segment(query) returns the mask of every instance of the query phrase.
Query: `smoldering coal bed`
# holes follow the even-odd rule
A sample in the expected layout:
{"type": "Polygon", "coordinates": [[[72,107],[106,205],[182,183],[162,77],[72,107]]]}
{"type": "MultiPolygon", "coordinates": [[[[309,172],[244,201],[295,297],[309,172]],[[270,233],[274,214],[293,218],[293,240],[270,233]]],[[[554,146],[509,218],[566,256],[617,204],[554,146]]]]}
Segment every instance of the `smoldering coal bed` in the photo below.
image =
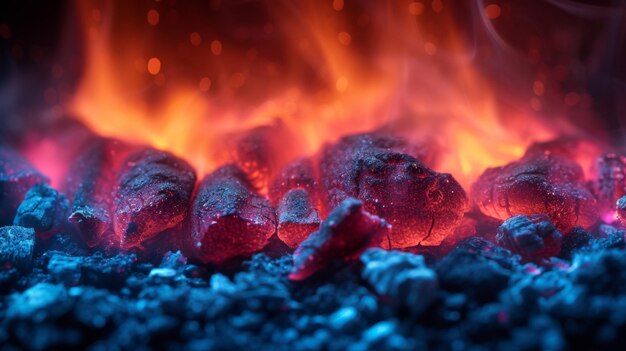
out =
{"type": "Polygon", "coordinates": [[[94,136],[77,148],[63,188],[50,188],[47,178],[16,151],[5,147],[0,154],[3,226],[0,230],[0,258],[2,264],[0,288],[4,292],[1,343],[18,348],[126,349],[131,347],[209,349],[344,349],[357,350],[442,348],[583,349],[594,346],[616,348],[622,343],[625,255],[625,234],[620,223],[598,224],[601,211],[619,211],[626,189],[623,159],[612,153],[600,157],[596,181],[586,182],[573,154],[554,148],[559,142],[534,145],[520,161],[486,171],[469,192],[476,205],[468,212],[468,195],[450,175],[436,173],[425,166],[409,144],[398,137],[375,133],[347,136],[310,159],[296,159],[273,173],[266,162],[273,150],[236,159],[197,182],[193,167],[166,152],[94,136]],[[267,182],[268,196],[258,191],[267,182]]]}
{"type": "Polygon", "coordinates": [[[624,73],[619,58],[623,56],[624,5],[607,2],[567,1],[398,1],[390,2],[312,1],[161,1],[131,2],[90,0],[62,3],[0,5],[0,301],[0,343],[2,349],[381,350],[556,350],[623,349],[626,342],[626,150],[624,142],[624,73]]]}

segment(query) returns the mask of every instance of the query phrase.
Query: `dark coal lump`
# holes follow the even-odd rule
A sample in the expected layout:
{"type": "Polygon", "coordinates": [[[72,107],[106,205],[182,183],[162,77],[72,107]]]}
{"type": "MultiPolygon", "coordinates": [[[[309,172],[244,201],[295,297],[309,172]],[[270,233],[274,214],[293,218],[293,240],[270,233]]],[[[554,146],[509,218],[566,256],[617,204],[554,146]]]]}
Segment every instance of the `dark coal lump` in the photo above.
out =
{"type": "Polygon", "coordinates": [[[8,226],[0,228],[0,264],[4,267],[15,267],[24,271],[31,270],[35,239],[35,233],[33,229],[16,226],[8,226]]]}
{"type": "Polygon", "coordinates": [[[47,183],[48,179],[32,166],[32,165],[13,150],[0,145],[0,225],[11,225],[17,209],[29,189],[36,184],[41,183],[47,183]]]}
{"type": "Polygon", "coordinates": [[[56,190],[46,184],[40,183],[31,188],[25,195],[24,199],[18,208],[13,224],[24,227],[33,228],[39,236],[46,237],[53,235],[55,230],[62,230],[67,221],[69,213],[69,202],[67,198],[56,190]]]}
{"type": "Polygon", "coordinates": [[[393,304],[400,308],[405,308],[417,315],[421,314],[437,297],[438,289],[438,282],[436,272],[427,267],[422,256],[396,251],[388,251],[378,248],[366,250],[361,256],[361,261],[364,265],[362,276],[379,295],[389,298],[393,304]]]}
{"type": "Polygon", "coordinates": [[[388,239],[390,226],[386,221],[367,212],[360,201],[349,197],[337,206],[322,223],[319,230],[311,234],[306,240],[302,242],[293,255],[294,267],[289,277],[292,280],[302,280],[327,267],[331,262],[336,261],[350,260],[356,258],[367,248],[379,246],[388,239]]]}
{"type": "Polygon", "coordinates": [[[497,229],[496,242],[501,246],[508,249],[517,254],[527,261],[537,262],[558,255],[561,249],[562,233],[555,228],[547,215],[533,215],[531,216],[519,215],[508,219],[497,229]]]}

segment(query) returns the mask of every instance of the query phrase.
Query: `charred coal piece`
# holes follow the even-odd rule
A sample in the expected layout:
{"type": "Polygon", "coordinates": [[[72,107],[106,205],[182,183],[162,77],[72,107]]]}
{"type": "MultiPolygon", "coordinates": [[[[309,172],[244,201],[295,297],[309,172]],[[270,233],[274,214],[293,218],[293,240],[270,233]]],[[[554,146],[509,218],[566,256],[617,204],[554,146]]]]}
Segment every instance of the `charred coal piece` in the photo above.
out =
{"type": "Polygon", "coordinates": [[[191,220],[191,229],[190,256],[194,256],[206,263],[221,263],[237,256],[250,254],[260,250],[266,245],[276,230],[274,211],[266,199],[254,192],[252,184],[248,180],[244,172],[235,165],[228,165],[222,167],[206,177],[199,185],[192,205],[191,220]]]}
{"type": "Polygon", "coordinates": [[[295,157],[297,150],[295,138],[282,121],[276,120],[273,124],[254,128],[240,136],[235,138],[236,142],[234,146],[234,157],[238,166],[245,172],[253,185],[258,189],[266,191],[270,181],[276,174],[287,162],[295,157]]]}
{"type": "Polygon", "coordinates": [[[597,180],[595,184],[595,193],[602,213],[614,211],[616,202],[623,196],[626,195],[626,157],[612,153],[601,156],[597,161],[597,180]]]}
{"type": "Polygon", "coordinates": [[[291,248],[295,248],[313,232],[319,229],[321,221],[317,211],[314,207],[308,194],[304,189],[294,189],[287,192],[279,203],[277,210],[277,217],[278,221],[277,234],[280,239],[291,248]]]}
{"type": "Polygon", "coordinates": [[[622,225],[622,226],[626,226],[626,196],[622,196],[617,202],[616,205],[617,213],[617,217],[622,225]]]}
{"type": "Polygon", "coordinates": [[[296,250],[293,257],[294,267],[288,278],[295,281],[306,279],[314,273],[327,267],[330,262],[337,260],[345,260],[356,259],[367,248],[379,246],[389,240],[390,225],[383,219],[369,213],[365,209],[361,201],[353,198],[348,198],[338,205],[322,223],[319,230],[311,234],[296,250]]]}
{"type": "Polygon", "coordinates": [[[67,223],[67,219],[69,212],[69,203],[66,197],[44,183],[40,183],[31,188],[26,194],[24,200],[18,208],[13,224],[20,226],[34,229],[39,237],[47,238],[63,227],[67,223]]]}
{"type": "Polygon", "coordinates": [[[582,169],[576,163],[564,157],[546,153],[528,156],[502,167],[488,169],[483,173],[472,187],[472,199],[483,213],[489,216],[504,220],[515,215],[547,214],[560,230],[566,232],[575,226],[587,228],[598,220],[598,210],[597,203],[594,197],[585,185],[582,169]]]}
{"type": "Polygon", "coordinates": [[[32,259],[35,243],[35,234],[34,229],[15,226],[0,227],[0,267],[8,268],[15,267],[20,270],[27,271],[31,269],[32,265],[32,259]]]}
{"type": "Polygon", "coordinates": [[[436,299],[438,291],[438,284],[436,272],[426,266],[423,256],[397,251],[388,251],[378,248],[373,248],[366,251],[361,255],[360,259],[364,266],[361,274],[363,279],[369,284],[376,293],[388,299],[393,306],[399,309],[408,309],[413,315],[419,315],[436,299]]]}
{"type": "Polygon", "coordinates": [[[400,140],[369,134],[362,134],[343,138],[336,144],[325,148],[321,153],[320,168],[321,183],[327,195],[325,200],[326,212],[348,197],[361,199],[366,210],[384,218],[392,225],[390,240],[390,248],[403,248],[418,245],[437,245],[452,232],[461,219],[468,206],[468,200],[462,187],[448,174],[439,174],[429,169],[414,157],[406,153],[408,146],[400,140]]]}
{"type": "Polygon", "coordinates": [[[69,220],[74,224],[83,240],[89,247],[94,247],[101,243],[103,239],[112,237],[113,209],[112,200],[116,185],[116,174],[122,161],[134,148],[117,140],[111,139],[95,139],[86,146],[85,151],[79,155],[71,167],[67,177],[66,192],[70,197],[72,208],[69,220]]]}
{"type": "Polygon", "coordinates": [[[132,154],[125,160],[118,174],[118,186],[114,201],[114,230],[122,248],[126,249],[137,246],[143,241],[179,224],[187,215],[196,178],[195,172],[191,166],[184,161],[167,152],[148,148],[132,154]]]}
{"type": "Polygon", "coordinates": [[[297,188],[303,189],[312,197],[313,203],[317,204],[319,198],[318,193],[319,192],[313,165],[311,160],[307,158],[302,158],[291,162],[286,165],[272,181],[268,194],[273,205],[276,206],[288,191],[297,188]]]}
{"type": "Polygon", "coordinates": [[[12,149],[0,146],[0,225],[10,225],[16,213],[18,207],[22,201],[27,191],[36,184],[41,183],[47,183],[48,179],[38,171],[27,161],[12,149]]]}
{"type": "Polygon", "coordinates": [[[552,223],[547,215],[540,214],[530,216],[518,215],[508,219],[498,228],[496,238],[497,244],[519,255],[526,261],[538,262],[551,257],[556,256],[560,253],[562,240],[562,234],[552,223]]]}

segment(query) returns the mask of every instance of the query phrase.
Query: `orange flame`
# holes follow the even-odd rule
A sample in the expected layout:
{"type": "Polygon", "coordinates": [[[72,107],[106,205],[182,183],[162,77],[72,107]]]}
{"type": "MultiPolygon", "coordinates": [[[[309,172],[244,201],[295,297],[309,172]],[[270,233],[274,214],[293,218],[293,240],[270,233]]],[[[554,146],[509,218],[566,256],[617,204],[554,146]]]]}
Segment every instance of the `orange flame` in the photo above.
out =
{"type": "MultiPolygon", "coordinates": [[[[219,36],[219,28],[206,29],[207,21],[187,21],[175,8],[160,2],[138,9],[134,5],[132,17],[122,3],[77,1],[87,35],[87,68],[83,81],[72,105],[72,111],[97,133],[150,144],[187,158],[202,175],[217,167],[222,160],[217,156],[225,135],[268,123],[278,117],[303,140],[303,154],[313,153],[324,143],[351,133],[387,128],[415,140],[434,140],[443,149],[436,169],[451,173],[467,188],[485,168],[499,165],[520,157],[531,142],[551,138],[554,134],[549,126],[529,112],[532,106],[512,113],[498,103],[502,93],[485,81],[474,63],[475,51],[467,42],[447,9],[452,3],[439,0],[378,2],[362,7],[335,1],[273,2],[264,4],[268,19],[257,27],[245,27],[245,20],[233,19],[242,28],[222,28],[222,32],[233,31],[232,35],[219,36]],[[172,25],[177,31],[160,38],[172,25]],[[169,25],[166,16],[178,19],[169,25]]],[[[500,8],[490,6],[484,15],[490,20],[501,20],[500,8]]],[[[228,13],[227,4],[212,0],[210,11],[228,13]]]]}

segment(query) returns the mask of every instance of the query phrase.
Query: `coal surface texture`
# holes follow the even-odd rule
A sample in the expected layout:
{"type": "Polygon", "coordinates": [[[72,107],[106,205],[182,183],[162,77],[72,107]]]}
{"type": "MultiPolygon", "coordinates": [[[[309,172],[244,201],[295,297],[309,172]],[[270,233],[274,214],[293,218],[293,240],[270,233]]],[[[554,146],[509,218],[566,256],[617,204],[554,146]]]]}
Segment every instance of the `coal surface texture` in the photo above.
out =
{"type": "Polygon", "coordinates": [[[40,183],[47,183],[48,179],[32,166],[32,165],[13,150],[0,145],[0,225],[11,225],[16,212],[26,193],[33,185],[40,183]]]}
{"type": "Polygon", "coordinates": [[[228,165],[220,168],[203,179],[196,191],[193,201],[191,212],[191,234],[187,244],[187,252],[204,262],[221,263],[242,255],[249,255],[262,249],[268,242],[271,236],[275,233],[276,223],[274,211],[267,199],[256,193],[246,174],[238,167],[234,165],[228,165]]]}
{"type": "Polygon", "coordinates": [[[399,138],[372,133],[347,136],[322,150],[319,163],[320,181],[325,193],[325,213],[329,212],[345,199],[351,197],[361,200],[368,212],[383,218],[391,224],[390,244],[392,248],[405,248],[420,244],[428,246],[439,245],[447,235],[451,234],[456,226],[461,220],[468,206],[468,200],[463,189],[450,175],[434,172],[417,159],[415,147],[399,138]]]}
{"type": "Polygon", "coordinates": [[[574,161],[564,156],[545,152],[539,153],[530,152],[520,160],[501,167],[487,169],[472,186],[471,197],[483,213],[492,217],[504,220],[516,215],[547,214],[559,230],[566,232],[577,226],[588,228],[596,222],[599,215],[597,202],[585,182],[582,168],[574,161]]]}

